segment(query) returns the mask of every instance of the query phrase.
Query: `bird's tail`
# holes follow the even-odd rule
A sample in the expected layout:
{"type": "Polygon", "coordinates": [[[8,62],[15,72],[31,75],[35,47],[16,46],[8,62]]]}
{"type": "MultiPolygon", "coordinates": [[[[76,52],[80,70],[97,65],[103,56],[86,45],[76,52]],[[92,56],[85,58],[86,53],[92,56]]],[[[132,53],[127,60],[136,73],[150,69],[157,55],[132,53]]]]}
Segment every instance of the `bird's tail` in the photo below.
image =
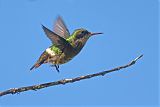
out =
{"type": "Polygon", "coordinates": [[[37,68],[43,63],[38,63],[38,62],[34,64],[30,69],[31,71],[33,68],[37,68]]]}
{"type": "Polygon", "coordinates": [[[46,62],[49,57],[48,53],[45,51],[41,54],[41,55],[39,59],[37,61],[30,69],[31,70],[35,68],[38,68],[41,64],[46,63],[46,62]]]}

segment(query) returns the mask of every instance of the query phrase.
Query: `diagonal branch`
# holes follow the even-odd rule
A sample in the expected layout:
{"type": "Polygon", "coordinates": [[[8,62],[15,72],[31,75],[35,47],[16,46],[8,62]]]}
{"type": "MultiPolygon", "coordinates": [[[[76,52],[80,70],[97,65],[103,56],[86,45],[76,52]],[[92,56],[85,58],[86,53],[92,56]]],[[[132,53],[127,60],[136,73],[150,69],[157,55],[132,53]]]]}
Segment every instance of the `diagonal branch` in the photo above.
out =
{"type": "Polygon", "coordinates": [[[137,60],[138,60],[144,55],[141,55],[139,56],[127,64],[122,66],[121,66],[108,70],[96,73],[87,75],[74,78],[69,79],[65,79],[57,81],[45,83],[36,85],[29,86],[17,88],[12,88],[5,91],[0,92],[0,96],[3,96],[9,94],[14,94],[26,91],[32,90],[36,90],[52,86],[63,84],[63,85],[67,83],[71,83],[82,80],[87,79],[98,76],[103,76],[108,73],[115,71],[117,71],[121,69],[123,69],[135,64],[137,60]]]}

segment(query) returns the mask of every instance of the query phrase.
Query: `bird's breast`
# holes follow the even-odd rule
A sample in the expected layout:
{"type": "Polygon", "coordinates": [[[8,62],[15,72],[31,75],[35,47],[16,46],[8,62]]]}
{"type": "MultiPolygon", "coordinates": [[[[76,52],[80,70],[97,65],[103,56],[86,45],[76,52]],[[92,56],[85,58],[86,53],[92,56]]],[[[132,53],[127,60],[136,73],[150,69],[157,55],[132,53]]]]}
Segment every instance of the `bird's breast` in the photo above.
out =
{"type": "Polygon", "coordinates": [[[64,54],[66,53],[57,53],[53,50],[51,48],[47,48],[46,51],[50,57],[49,56],[48,62],[54,64],[63,64],[71,60],[74,56],[70,55],[72,56],[68,55],[64,54]]]}

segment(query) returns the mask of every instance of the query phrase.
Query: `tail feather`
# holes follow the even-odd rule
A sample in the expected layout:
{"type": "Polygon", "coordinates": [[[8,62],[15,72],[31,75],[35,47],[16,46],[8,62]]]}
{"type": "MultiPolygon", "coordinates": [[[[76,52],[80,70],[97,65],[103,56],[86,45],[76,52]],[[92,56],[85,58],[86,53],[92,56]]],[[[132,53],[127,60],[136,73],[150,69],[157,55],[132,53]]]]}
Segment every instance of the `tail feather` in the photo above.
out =
{"type": "Polygon", "coordinates": [[[37,68],[42,64],[39,63],[37,63],[33,65],[30,69],[31,71],[33,68],[37,68]]]}
{"type": "Polygon", "coordinates": [[[29,69],[31,70],[35,68],[38,68],[41,64],[46,63],[46,60],[50,57],[48,53],[45,51],[41,54],[41,55],[37,62],[29,69]]]}

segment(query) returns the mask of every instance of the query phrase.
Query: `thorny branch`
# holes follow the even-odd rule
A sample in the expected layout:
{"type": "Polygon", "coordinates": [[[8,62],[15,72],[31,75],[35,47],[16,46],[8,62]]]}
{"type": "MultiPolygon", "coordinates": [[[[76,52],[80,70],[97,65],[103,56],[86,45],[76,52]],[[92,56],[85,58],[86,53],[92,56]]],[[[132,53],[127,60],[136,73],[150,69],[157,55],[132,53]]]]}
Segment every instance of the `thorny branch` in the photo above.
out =
{"type": "Polygon", "coordinates": [[[0,92],[0,96],[3,96],[9,94],[14,94],[26,91],[32,90],[36,90],[48,87],[62,84],[71,83],[82,80],[87,79],[98,76],[103,76],[108,73],[115,71],[117,71],[121,69],[123,69],[135,64],[137,60],[138,60],[144,55],[141,55],[139,56],[127,64],[122,66],[121,66],[108,70],[96,73],[83,76],[75,77],[77,78],[65,79],[61,80],[52,82],[45,83],[36,85],[29,86],[17,88],[12,88],[5,91],[0,92]]]}

